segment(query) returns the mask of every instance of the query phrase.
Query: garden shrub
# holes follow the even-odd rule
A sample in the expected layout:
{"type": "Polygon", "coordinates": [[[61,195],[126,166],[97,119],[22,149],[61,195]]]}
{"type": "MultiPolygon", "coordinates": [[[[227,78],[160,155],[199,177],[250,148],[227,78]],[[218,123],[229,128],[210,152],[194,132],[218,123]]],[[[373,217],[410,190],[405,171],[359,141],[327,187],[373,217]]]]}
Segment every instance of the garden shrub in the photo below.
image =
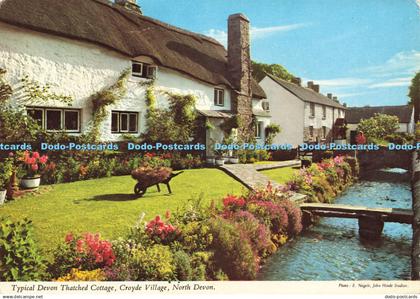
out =
{"type": "Polygon", "coordinates": [[[50,273],[55,277],[59,277],[68,273],[73,268],[78,268],[82,270],[94,270],[100,268],[104,268],[112,266],[115,260],[115,256],[113,252],[111,242],[106,240],[102,240],[99,234],[85,233],[83,236],[75,237],[70,233],[65,238],[65,242],[56,249],[54,253],[55,258],[49,267],[50,273]]]}
{"type": "Polygon", "coordinates": [[[238,211],[231,215],[230,220],[231,220],[238,224],[241,229],[246,233],[249,238],[251,242],[252,248],[257,252],[264,252],[271,245],[270,238],[271,240],[270,232],[269,228],[265,225],[259,222],[259,221],[251,212],[247,211],[238,211]]]}
{"type": "Polygon", "coordinates": [[[140,281],[159,281],[172,280],[176,278],[175,272],[176,270],[174,262],[174,258],[169,246],[165,246],[160,244],[156,244],[149,247],[138,249],[133,251],[133,279],[140,281]]]}
{"type": "Polygon", "coordinates": [[[27,219],[25,219],[14,222],[9,219],[4,218],[0,218],[0,281],[27,281],[40,280],[44,279],[46,264],[33,238],[33,229],[31,221],[27,219]]]}
{"type": "Polygon", "coordinates": [[[175,269],[175,275],[177,279],[177,280],[184,281],[190,281],[192,278],[192,269],[191,265],[190,256],[185,252],[181,250],[178,251],[177,251],[173,254],[173,258],[175,269]]]}
{"type": "Polygon", "coordinates": [[[136,252],[142,248],[142,245],[131,239],[126,239],[120,238],[113,241],[112,244],[112,248],[115,255],[115,261],[111,267],[107,267],[105,270],[106,275],[108,280],[115,281],[126,281],[133,280],[135,276],[135,272],[133,264],[133,258],[134,252],[136,252]]]}
{"type": "Polygon", "coordinates": [[[186,251],[191,252],[199,251],[203,251],[209,248],[213,241],[213,237],[210,231],[210,228],[206,221],[192,221],[185,224],[180,227],[181,233],[180,241],[186,251]]]}
{"type": "Polygon", "coordinates": [[[76,268],[74,268],[66,275],[58,278],[54,281],[60,282],[73,281],[105,281],[107,278],[105,272],[101,269],[92,270],[88,271],[84,271],[76,268]]]}
{"type": "Polygon", "coordinates": [[[352,175],[353,177],[357,178],[359,175],[360,170],[359,165],[357,158],[349,156],[346,156],[344,160],[347,164],[348,163],[351,169],[352,175]]]}
{"type": "Polygon", "coordinates": [[[210,229],[214,238],[212,246],[215,254],[214,259],[220,269],[232,280],[250,280],[255,279],[258,267],[258,260],[252,249],[249,239],[241,230],[239,226],[236,226],[232,223],[220,217],[216,217],[210,221],[210,229]]]}
{"type": "Polygon", "coordinates": [[[269,228],[272,233],[277,234],[286,233],[288,226],[288,217],[286,212],[284,208],[280,206],[273,202],[265,201],[255,201],[249,203],[247,207],[250,212],[254,214],[257,218],[269,228]]]}
{"type": "Polygon", "coordinates": [[[301,233],[302,229],[303,229],[302,222],[302,212],[301,210],[296,204],[289,200],[285,199],[278,202],[278,205],[284,208],[287,214],[288,218],[287,235],[290,236],[295,236],[301,233]]]}

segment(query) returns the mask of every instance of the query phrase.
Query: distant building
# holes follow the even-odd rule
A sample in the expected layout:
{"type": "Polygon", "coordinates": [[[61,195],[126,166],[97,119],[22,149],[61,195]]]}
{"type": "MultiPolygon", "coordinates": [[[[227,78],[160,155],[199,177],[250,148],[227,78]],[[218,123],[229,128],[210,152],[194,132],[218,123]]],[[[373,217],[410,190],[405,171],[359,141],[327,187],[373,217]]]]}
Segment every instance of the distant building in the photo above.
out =
{"type": "Polygon", "coordinates": [[[330,94],[326,96],[319,92],[320,86],[309,81],[307,87],[303,87],[299,78],[295,78],[294,83],[283,80],[268,74],[260,83],[267,97],[263,102],[263,106],[271,115],[271,122],[280,125],[281,129],[281,133],[277,135],[273,142],[276,143],[290,143],[295,147],[304,142],[329,142],[333,140],[334,134],[333,134],[336,124],[343,123],[345,115],[346,107],[340,104],[337,99],[330,94]]]}
{"type": "Polygon", "coordinates": [[[357,133],[357,127],[361,120],[366,119],[373,117],[376,113],[397,116],[399,120],[399,128],[397,132],[413,133],[415,129],[414,114],[414,110],[412,106],[408,105],[401,105],[399,106],[385,106],[363,107],[350,107],[347,111],[346,115],[347,127],[347,138],[351,143],[355,143],[355,137],[357,133]]]}

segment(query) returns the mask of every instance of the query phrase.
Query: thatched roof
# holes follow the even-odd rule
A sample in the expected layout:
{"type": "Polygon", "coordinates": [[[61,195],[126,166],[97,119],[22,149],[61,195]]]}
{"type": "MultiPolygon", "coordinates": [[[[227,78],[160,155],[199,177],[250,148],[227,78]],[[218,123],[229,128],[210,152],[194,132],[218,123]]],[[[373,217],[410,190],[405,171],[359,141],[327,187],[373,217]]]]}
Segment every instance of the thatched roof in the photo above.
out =
{"type": "Polygon", "coordinates": [[[402,105],[398,106],[385,106],[363,107],[350,107],[346,114],[346,119],[348,123],[353,124],[357,124],[363,119],[367,119],[373,117],[377,113],[390,115],[399,117],[399,123],[410,123],[412,119],[413,107],[409,105],[402,105]]]}
{"type": "Polygon", "coordinates": [[[311,89],[281,79],[269,74],[267,74],[268,77],[297,97],[306,102],[310,102],[327,106],[343,109],[347,109],[346,107],[322,94],[318,93],[311,89]]]}
{"type": "MultiPolygon", "coordinates": [[[[131,58],[143,55],[152,57],[161,65],[181,72],[200,80],[214,85],[221,84],[232,86],[227,69],[227,51],[222,45],[212,38],[199,34],[189,32],[133,12],[103,0],[4,0],[0,6],[0,21],[13,25],[45,33],[92,43],[114,50],[131,58]]],[[[254,97],[265,98],[264,90],[254,81],[252,85],[254,97]]]]}

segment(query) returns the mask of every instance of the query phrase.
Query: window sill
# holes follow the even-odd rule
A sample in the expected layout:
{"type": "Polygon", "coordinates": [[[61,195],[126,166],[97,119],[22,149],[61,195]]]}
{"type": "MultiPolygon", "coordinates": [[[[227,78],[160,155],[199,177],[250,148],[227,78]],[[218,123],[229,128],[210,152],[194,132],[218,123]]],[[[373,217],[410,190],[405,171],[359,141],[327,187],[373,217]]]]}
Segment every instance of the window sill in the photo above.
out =
{"type": "Polygon", "coordinates": [[[315,115],[310,115],[309,117],[310,119],[314,119],[315,117],[315,115]]]}

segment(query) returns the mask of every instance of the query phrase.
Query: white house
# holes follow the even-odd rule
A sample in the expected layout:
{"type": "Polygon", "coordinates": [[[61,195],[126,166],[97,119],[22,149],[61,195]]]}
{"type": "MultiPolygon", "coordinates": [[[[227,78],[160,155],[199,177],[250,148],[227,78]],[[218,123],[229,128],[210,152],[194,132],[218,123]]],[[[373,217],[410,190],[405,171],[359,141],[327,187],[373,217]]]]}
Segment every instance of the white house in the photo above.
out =
{"type": "Polygon", "coordinates": [[[399,120],[399,128],[396,132],[404,133],[408,133],[412,134],[415,130],[414,111],[414,107],[410,105],[400,105],[398,106],[384,106],[350,107],[346,114],[347,128],[348,126],[347,134],[347,138],[351,143],[355,143],[355,139],[357,134],[357,127],[361,120],[370,118],[377,114],[384,114],[388,115],[397,116],[399,120]]]}
{"type": "MultiPolygon", "coordinates": [[[[249,48],[249,20],[241,14],[231,15],[229,19],[228,50],[212,38],[181,29],[142,15],[134,0],[119,0],[114,3],[103,0],[4,0],[0,6],[0,67],[7,71],[7,81],[16,86],[25,75],[43,85],[49,84],[54,92],[72,97],[73,101],[69,106],[52,101],[25,104],[28,113],[39,121],[46,131],[65,131],[71,134],[80,134],[88,129],[92,119],[92,105],[88,100],[91,95],[113,84],[124,70],[130,69],[127,94],[117,103],[109,108],[107,119],[101,124],[100,139],[107,141],[121,140],[124,134],[140,135],[145,130],[146,86],[138,84],[155,78],[156,89],[195,95],[197,100],[196,109],[210,121],[219,124],[225,119],[240,114],[244,121],[244,129],[254,116],[263,119],[264,125],[270,121],[266,113],[260,117],[265,92],[252,78],[249,48]]],[[[207,140],[222,137],[221,131],[217,126],[215,132],[208,132],[207,140]]],[[[158,105],[163,108],[167,102],[163,95],[158,94],[158,105]]]]}
{"type": "Polygon", "coordinates": [[[291,144],[295,147],[304,142],[320,142],[332,140],[334,128],[342,121],[345,115],[346,108],[338,102],[337,98],[329,94],[326,97],[319,92],[319,86],[310,81],[308,83],[308,87],[301,86],[300,78],[295,78],[293,83],[275,77],[271,75],[267,74],[260,83],[268,98],[263,101],[263,105],[271,115],[271,123],[278,124],[281,128],[281,133],[274,139],[273,143],[287,143],[291,144]]]}

